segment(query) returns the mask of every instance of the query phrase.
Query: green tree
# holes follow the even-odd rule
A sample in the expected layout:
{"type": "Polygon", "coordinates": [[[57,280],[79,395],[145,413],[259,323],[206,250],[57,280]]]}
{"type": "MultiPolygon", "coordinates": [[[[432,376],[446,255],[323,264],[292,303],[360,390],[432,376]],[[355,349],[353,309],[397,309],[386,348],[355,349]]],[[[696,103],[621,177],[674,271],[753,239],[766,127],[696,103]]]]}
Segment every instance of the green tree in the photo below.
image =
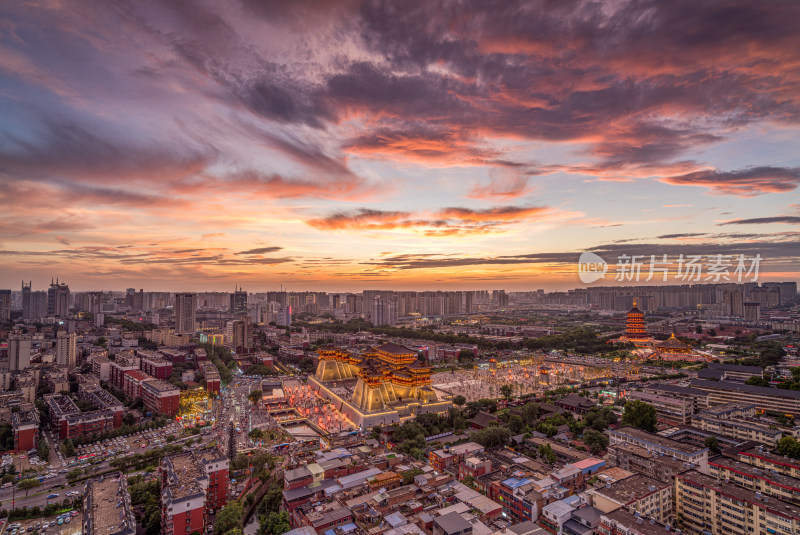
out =
{"type": "Polygon", "coordinates": [[[42,484],[36,479],[32,478],[28,478],[20,481],[18,485],[18,490],[25,490],[25,496],[27,497],[30,489],[40,486],[42,484]]]}
{"type": "Polygon", "coordinates": [[[459,407],[463,407],[464,406],[466,402],[466,398],[462,395],[456,395],[453,399],[453,404],[459,407]]]}
{"type": "Polygon", "coordinates": [[[263,431],[263,430],[257,428],[252,430],[248,433],[249,437],[255,441],[263,439],[265,435],[263,431]]]}
{"type": "Polygon", "coordinates": [[[657,429],[657,422],[656,409],[650,404],[637,400],[631,400],[626,403],[623,414],[622,421],[622,425],[634,427],[649,432],[655,432],[657,429]]]}
{"type": "Polygon", "coordinates": [[[423,473],[419,468],[413,468],[403,472],[403,484],[406,485],[413,483],[415,477],[423,473]]]}
{"type": "Polygon", "coordinates": [[[62,452],[65,457],[71,457],[75,455],[75,448],[74,444],[72,440],[68,438],[62,444],[62,452]]]}
{"type": "Polygon", "coordinates": [[[583,441],[589,449],[592,454],[596,454],[606,449],[609,444],[609,438],[602,432],[592,429],[585,430],[583,437],[583,441]]]}
{"type": "Polygon", "coordinates": [[[769,381],[760,376],[752,376],[745,381],[745,384],[749,385],[765,387],[769,387],[770,385],[769,381]]]}
{"type": "Polygon", "coordinates": [[[268,515],[263,515],[260,519],[260,527],[257,535],[281,535],[291,529],[289,517],[288,513],[284,510],[280,511],[271,511],[268,515]]]}
{"type": "Polygon", "coordinates": [[[73,482],[79,478],[83,475],[83,472],[81,468],[75,468],[71,470],[66,474],[66,478],[69,482],[73,482]]]}
{"type": "Polygon", "coordinates": [[[256,404],[261,400],[263,396],[263,392],[260,390],[254,390],[248,395],[248,399],[254,404],[256,404]]]}
{"type": "Polygon", "coordinates": [[[557,459],[556,455],[550,444],[542,444],[539,448],[539,455],[542,460],[551,465],[555,463],[557,459]]]}
{"type": "Polygon", "coordinates": [[[512,433],[517,434],[521,432],[525,425],[521,416],[517,414],[514,414],[509,417],[508,426],[512,433]]]}
{"type": "Polygon", "coordinates": [[[800,458],[800,442],[789,436],[785,436],[779,440],[776,449],[777,452],[782,455],[797,459],[800,458]]]}
{"type": "Polygon", "coordinates": [[[705,439],[704,443],[705,447],[709,449],[713,453],[717,453],[717,454],[721,452],[719,445],[718,439],[714,436],[710,436],[705,439]]]}
{"type": "Polygon", "coordinates": [[[506,427],[498,426],[491,426],[474,432],[473,432],[471,436],[472,441],[476,442],[481,445],[487,448],[501,447],[506,445],[511,435],[511,430],[506,427]]]}
{"type": "Polygon", "coordinates": [[[500,393],[506,400],[510,400],[513,394],[514,387],[510,384],[504,384],[499,389],[500,393]]]}
{"type": "Polygon", "coordinates": [[[39,458],[43,461],[48,461],[49,459],[50,450],[49,446],[47,442],[43,437],[38,442],[37,447],[37,451],[39,458]]]}
{"type": "Polygon", "coordinates": [[[215,533],[222,535],[234,529],[243,529],[243,513],[244,513],[242,504],[238,500],[229,503],[218,513],[215,526],[215,533]]]}

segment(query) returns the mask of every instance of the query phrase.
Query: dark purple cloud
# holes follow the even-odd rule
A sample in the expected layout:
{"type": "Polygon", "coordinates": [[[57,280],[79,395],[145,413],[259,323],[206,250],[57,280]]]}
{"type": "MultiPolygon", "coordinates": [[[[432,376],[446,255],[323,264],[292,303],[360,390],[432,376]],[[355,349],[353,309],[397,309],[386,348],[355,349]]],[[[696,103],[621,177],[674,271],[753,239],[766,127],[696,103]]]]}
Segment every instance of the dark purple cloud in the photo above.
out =
{"type": "Polygon", "coordinates": [[[731,171],[722,171],[708,170],[667,177],[661,180],[667,183],[675,185],[701,186],[708,188],[714,193],[744,196],[752,196],[764,193],[785,193],[794,190],[800,183],[800,168],[792,168],[764,166],[731,171]]]}

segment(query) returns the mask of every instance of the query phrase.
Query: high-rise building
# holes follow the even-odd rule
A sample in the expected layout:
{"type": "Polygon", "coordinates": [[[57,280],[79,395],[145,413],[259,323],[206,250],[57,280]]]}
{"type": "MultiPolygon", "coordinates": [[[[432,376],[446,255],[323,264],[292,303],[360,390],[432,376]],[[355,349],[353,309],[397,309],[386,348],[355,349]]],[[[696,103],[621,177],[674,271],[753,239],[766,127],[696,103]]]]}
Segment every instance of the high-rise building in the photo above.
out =
{"type": "Polygon", "coordinates": [[[277,313],[276,322],[277,325],[285,326],[287,327],[291,325],[292,321],[292,310],[293,310],[291,306],[280,306],[277,313]]]}
{"type": "Polygon", "coordinates": [[[23,319],[29,319],[33,318],[32,314],[31,299],[31,290],[32,280],[26,285],[24,281],[22,281],[22,301],[23,319]]]}
{"type": "Polygon", "coordinates": [[[238,353],[249,353],[253,347],[253,329],[249,317],[245,317],[241,320],[232,322],[230,339],[231,341],[231,348],[238,353]]]}
{"type": "Polygon", "coordinates": [[[242,316],[247,315],[247,302],[248,294],[239,287],[234,292],[230,294],[230,314],[237,316],[242,316]]]}
{"type": "Polygon", "coordinates": [[[11,308],[11,289],[5,290],[0,290],[0,322],[6,322],[10,321],[11,315],[10,316],[11,308]]]}
{"type": "Polygon", "coordinates": [[[51,282],[50,288],[47,293],[47,316],[64,318],[68,316],[70,305],[70,291],[68,285],[64,283],[59,283],[57,279],[55,282],[51,282]]]}
{"type": "Polygon", "coordinates": [[[396,325],[398,316],[397,313],[397,304],[394,298],[380,295],[375,295],[372,300],[371,319],[374,326],[383,325],[396,325]]]}
{"type": "Polygon", "coordinates": [[[136,312],[140,312],[144,311],[144,293],[142,288],[137,293],[134,288],[128,288],[126,291],[126,304],[132,311],[136,312]]]}
{"type": "Polygon", "coordinates": [[[59,365],[72,367],[76,366],[77,344],[76,334],[62,331],[57,333],[56,342],[56,363],[59,365]]]}
{"type": "Polygon", "coordinates": [[[9,347],[8,351],[9,359],[9,370],[14,371],[21,371],[30,366],[31,348],[32,339],[28,336],[18,335],[14,335],[9,338],[9,347]]]}
{"type": "Polygon", "coordinates": [[[193,293],[175,293],[175,305],[174,309],[175,319],[175,334],[192,334],[195,332],[196,316],[196,304],[197,296],[193,293]]]}

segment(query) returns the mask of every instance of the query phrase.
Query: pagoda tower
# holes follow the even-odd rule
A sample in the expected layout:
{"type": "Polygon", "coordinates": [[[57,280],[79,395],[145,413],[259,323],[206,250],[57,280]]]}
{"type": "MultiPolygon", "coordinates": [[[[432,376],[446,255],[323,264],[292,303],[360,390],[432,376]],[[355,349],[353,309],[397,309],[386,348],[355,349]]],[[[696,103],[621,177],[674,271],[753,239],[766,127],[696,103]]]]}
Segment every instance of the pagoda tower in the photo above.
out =
{"type": "Polygon", "coordinates": [[[632,340],[641,339],[647,337],[647,332],[644,319],[644,313],[637,308],[637,301],[634,297],[633,304],[633,308],[628,312],[626,324],[625,336],[632,340]]]}

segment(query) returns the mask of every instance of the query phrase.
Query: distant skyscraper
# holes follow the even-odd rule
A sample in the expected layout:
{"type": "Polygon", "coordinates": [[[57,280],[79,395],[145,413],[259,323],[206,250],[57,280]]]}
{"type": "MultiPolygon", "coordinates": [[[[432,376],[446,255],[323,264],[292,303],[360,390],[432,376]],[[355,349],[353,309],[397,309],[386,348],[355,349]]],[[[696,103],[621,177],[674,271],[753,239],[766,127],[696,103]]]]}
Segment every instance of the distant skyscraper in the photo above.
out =
{"type": "Polygon", "coordinates": [[[77,348],[76,343],[76,334],[61,331],[57,334],[56,343],[56,364],[65,366],[74,367],[76,363],[77,348]]]}
{"type": "Polygon", "coordinates": [[[132,311],[137,312],[142,312],[144,309],[144,296],[143,289],[140,289],[139,292],[136,292],[135,288],[128,288],[126,291],[126,303],[132,311]]]}
{"type": "Polygon", "coordinates": [[[290,326],[292,322],[292,310],[293,310],[291,306],[280,306],[277,316],[276,320],[276,324],[282,326],[290,326]]]}
{"type": "Polygon", "coordinates": [[[196,308],[197,296],[193,293],[175,293],[175,306],[174,310],[175,318],[175,334],[192,334],[195,332],[196,314],[196,308]]]}
{"type": "Polygon", "coordinates": [[[377,295],[372,300],[371,320],[374,326],[383,325],[393,325],[397,323],[397,304],[394,298],[377,295]]]}
{"type": "Polygon", "coordinates": [[[64,318],[68,316],[70,305],[70,291],[68,285],[64,283],[59,283],[57,279],[53,284],[52,280],[47,295],[47,316],[64,318]]]}
{"type": "Polygon", "coordinates": [[[230,313],[236,316],[242,316],[247,315],[247,302],[248,294],[240,288],[237,288],[230,296],[230,313]]]}
{"type": "Polygon", "coordinates": [[[464,293],[464,313],[471,314],[473,311],[474,292],[468,291],[464,293]]]}
{"type": "Polygon", "coordinates": [[[11,303],[11,290],[9,289],[7,290],[0,290],[0,322],[6,322],[10,321],[11,303]]]}
{"type": "Polygon", "coordinates": [[[9,337],[9,348],[8,352],[9,356],[9,370],[14,371],[20,371],[25,369],[30,366],[31,348],[31,339],[29,336],[17,335],[9,337]]]}

